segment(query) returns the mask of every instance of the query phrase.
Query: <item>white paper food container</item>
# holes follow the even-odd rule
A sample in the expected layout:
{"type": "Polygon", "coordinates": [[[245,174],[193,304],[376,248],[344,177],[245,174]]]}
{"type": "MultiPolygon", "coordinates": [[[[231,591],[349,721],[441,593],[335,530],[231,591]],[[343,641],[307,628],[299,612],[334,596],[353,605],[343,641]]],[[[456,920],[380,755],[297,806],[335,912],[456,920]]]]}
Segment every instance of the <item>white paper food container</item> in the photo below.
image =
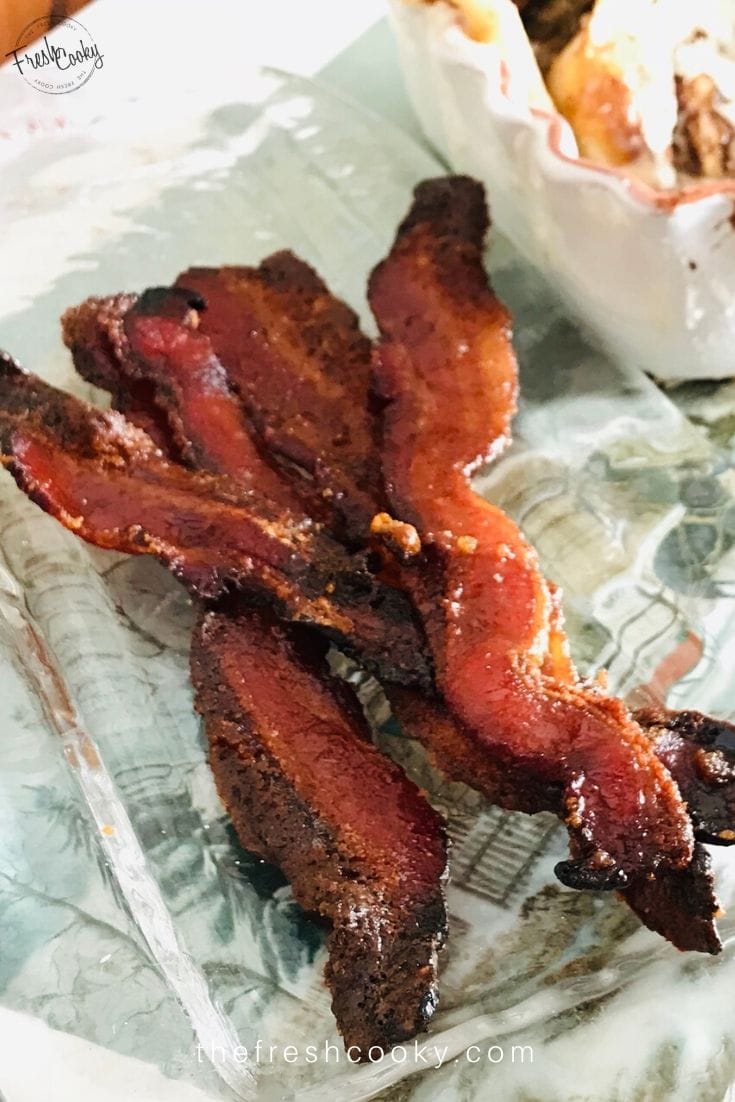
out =
{"type": "Polygon", "coordinates": [[[573,132],[549,100],[513,0],[492,0],[495,29],[493,42],[478,44],[465,35],[454,9],[444,3],[427,4],[390,0],[391,16],[409,95],[425,134],[454,170],[471,174],[486,183],[494,222],[547,277],[577,316],[615,353],[668,383],[695,378],[721,378],[735,375],[735,181],[710,181],[677,191],[656,190],[616,169],[604,168],[579,158],[573,132]]]}

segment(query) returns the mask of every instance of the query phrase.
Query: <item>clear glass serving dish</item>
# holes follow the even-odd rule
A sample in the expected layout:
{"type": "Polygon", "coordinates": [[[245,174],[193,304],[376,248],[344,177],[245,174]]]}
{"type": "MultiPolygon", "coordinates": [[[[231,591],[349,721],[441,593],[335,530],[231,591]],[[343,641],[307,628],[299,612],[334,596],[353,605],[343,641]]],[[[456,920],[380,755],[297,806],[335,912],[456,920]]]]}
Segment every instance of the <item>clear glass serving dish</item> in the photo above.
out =
{"type": "MultiPolygon", "coordinates": [[[[281,875],[240,849],[214,790],[188,681],[187,652],[192,610],[184,591],[155,563],[88,549],[30,504],[5,474],[0,477],[0,694],[4,713],[0,801],[0,1017],[17,1024],[19,1012],[84,1041],[86,1058],[104,1057],[105,1077],[121,1085],[150,1082],[149,1097],[188,1099],[436,1100],[713,1102],[722,1099],[735,1073],[733,926],[724,918],[725,949],[719,959],[682,955],[645,930],[614,897],[570,892],[553,879],[552,866],[566,846],[555,819],[502,814],[459,785],[444,784],[391,719],[374,683],[360,688],[383,746],[405,764],[449,817],[454,845],[449,900],[451,935],[442,965],[441,1007],[430,1034],[374,1066],[350,1067],[342,1051],[322,982],[323,930],[295,905],[281,875]]],[[[113,115],[28,128],[18,112],[0,151],[4,262],[0,300],[0,344],[49,380],[89,397],[93,391],[75,377],[58,331],[61,310],[87,296],[167,282],[188,265],[251,262],[284,245],[304,255],[371,324],[364,299],[365,277],[387,247],[415,183],[443,167],[403,135],[310,82],[264,71],[237,102],[209,102],[199,94],[166,103],[131,101],[113,115]]],[[[513,449],[477,483],[520,521],[553,578],[562,584],[575,657],[584,669],[609,666],[613,687],[634,702],[667,699],[733,717],[730,659],[735,643],[735,472],[722,435],[706,434],[644,376],[604,357],[566,319],[551,293],[503,241],[494,238],[488,257],[497,289],[514,312],[523,396],[513,449]]],[[[735,863],[724,850],[715,854],[723,904],[735,896],[735,863]]]]}

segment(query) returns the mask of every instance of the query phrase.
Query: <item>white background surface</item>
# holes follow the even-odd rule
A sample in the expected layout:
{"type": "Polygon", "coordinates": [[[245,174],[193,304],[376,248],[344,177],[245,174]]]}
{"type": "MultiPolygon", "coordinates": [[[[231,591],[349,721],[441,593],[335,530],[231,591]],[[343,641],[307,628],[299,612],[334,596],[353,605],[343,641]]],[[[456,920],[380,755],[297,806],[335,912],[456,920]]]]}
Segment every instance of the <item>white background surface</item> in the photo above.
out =
{"type": "MultiPolygon", "coordinates": [[[[173,102],[182,88],[207,86],[207,93],[235,97],[250,68],[266,65],[318,78],[417,134],[406,101],[385,16],[385,0],[207,0],[205,4],[188,0],[96,0],[79,15],[104,57],[104,65],[83,88],[64,96],[47,96],[28,87],[14,68],[6,65],[0,72],[0,136],[18,141],[29,126],[52,128],[58,118],[78,123],[97,115],[115,115],[116,108],[130,99],[173,102]]],[[[205,1102],[206,1095],[192,1088],[166,1079],[154,1068],[51,1029],[26,1015],[0,1008],[0,1089],[5,1102],[121,1102],[205,1102]]]]}
{"type": "Polygon", "coordinates": [[[67,95],[45,95],[29,88],[12,64],[0,68],[0,129],[9,130],[19,108],[43,118],[63,117],[76,118],[107,112],[128,98],[173,102],[182,89],[205,86],[208,94],[236,95],[249,69],[268,65],[304,76],[317,76],[362,103],[417,132],[405,96],[392,39],[385,20],[386,0],[208,0],[205,4],[189,0],[96,0],[78,13],[103,56],[104,66],[81,88],[67,95]]]}

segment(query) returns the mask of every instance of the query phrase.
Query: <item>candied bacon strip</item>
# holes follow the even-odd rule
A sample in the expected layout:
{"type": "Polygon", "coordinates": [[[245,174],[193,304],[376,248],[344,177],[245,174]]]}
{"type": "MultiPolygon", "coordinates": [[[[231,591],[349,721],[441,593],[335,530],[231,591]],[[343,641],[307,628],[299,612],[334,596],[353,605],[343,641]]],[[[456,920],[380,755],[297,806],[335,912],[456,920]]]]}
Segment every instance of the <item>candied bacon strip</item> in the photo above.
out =
{"type": "Polygon", "coordinates": [[[375,360],[375,384],[384,401],[383,469],[393,512],[400,520],[413,524],[439,565],[439,591],[416,571],[414,589],[435,660],[437,683],[452,712],[498,762],[539,786],[562,785],[573,858],[557,867],[557,875],[571,886],[618,888],[659,868],[684,869],[693,857],[693,830],[676,784],[621,701],[605,696],[599,688],[579,682],[550,650],[550,628],[558,645],[560,628],[553,618],[554,600],[533,552],[511,519],[472,491],[467,479],[478,464],[498,454],[508,439],[517,383],[507,315],[490,290],[481,259],[488,221],[482,188],[465,177],[425,182],[416,189],[415,200],[389,255],[372,274],[368,296],[382,336],[375,360]]]}
{"type": "Polygon", "coordinates": [[[383,499],[376,421],[352,414],[363,407],[370,374],[370,341],[360,332],[358,317],[331,293],[312,268],[289,252],[279,252],[263,261],[259,267],[192,268],[180,275],[176,285],[194,290],[207,302],[199,326],[208,337],[232,384],[236,387],[272,455],[306,470],[344,523],[344,532],[351,541],[366,542],[376,502],[383,499]]]}
{"type": "Polygon", "coordinates": [[[312,623],[365,665],[390,680],[430,683],[416,627],[406,615],[406,597],[367,574],[340,546],[308,522],[277,511],[252,492],[241,491],[233,480],[191,471],[163,459],[151,439],[116,412],[97,410],[23,372],[7,358],[0,365],[0,444],[5,461],[20,487],[38,504],[82,538],[103,548],[156,556],[198,596],[214,597],[233,584],[252,589],[274,604],[286,618],[312,623]]]}
{"type": "MultiPolygon", "coordinates": [[[[388,686],[387,695],[392,709],[406,735],[423,743],[438,769],[486,795],[496,804],[510,810],[531,812],[546,811],[559,814],[562,803],[561,785],[540,786],[534,777],[499,764],[459,725],[440,700],[407,688],[388,686]]],[[[632,878],[620,895],[646,926],[668,939],[677,949],[716,953],[722,948],[715,921],[720,909],[707,853],[700,844],[695,844],[693,861],[683,869],[659,869],[654,877],[646,874],[632,878]]],[[[664,727],[648,728],[648,713],[635,713],[635,718],[652,737],[654,750],[671,770],[688,801],[697,840],[711,841],[715,823],[719,831],[719,844],[730,844],[735,838],[735,783],[723,780],[724,761],[716,765],[711,776],[692,785],[690,775],[702,747],[698,742],[701,725],[714,727],[732,737],[733,728],[697,715],[694,723],[686,719],[687,713],[669,713],[669,727],[680,727],[675,733],[664,727]]],[[[663,724],[662,714],[657,713],[656,724],[663,724]]]]}
{"type": "MultiPolygon", "coordinates": [[[[696,840],[703,843],[727,846],[735,843],[735,725],[695,712],[648,708],[635,711],[632,716],[650,740],[652,748],[676,780],[691,817],[696,840]]],[[[386,691],[392,710],[407,736],[423,743],[439,770],[487,795],[494,803],[506,809],[534,814],[540,811],[561,812],[563,791],[560,785],[534,786],[534,777],[516,774],[505,765],[499,765],[478,741],[462,728],[438,697],[408,687],[387,686],[386,691]]]]}
{"type": "MultiPolygon", "coordinates": [[[[391,702],[407,728],[427,745],[435,760],[453,775],[478,788],[478,778],[483,777],[481,788],[504,806],[534,811],[544,808],[557,811],[561,803],[560,786],[546,783],[533,787],[527,774],[514,775],[507,765],[499,770],[486,752],[468,737],[438,701],[434,702],[409,691],[387,687],[391,702]],[[403,695],[406,707],[397,699],[399,692],[403,695]]],[[[545,670],[566,678],[573,672],[559,614],[557,593],[549,584],[550,598],[549,631],[549,652],[544,661],[545,670]]],[[[363,439],[372,439],[367,398],[367,381],[364,373],[352,372],[349,377],[353,424],[363,439]]],[[[697,940],[679,930],[674,917],[667,922],[670,939],[676,944],[697,940]]],[[[699,898],[710,900],[709,913],[714,914],[717,908],[709,879],[705,884],[700,871],[699,898]]],[[[711,932],[706,939],[698,935],[700,948],[709,949],[716,939],[711,932]]],[[[663,918],[655,927],[666,934],[667,920],[663,918]]],[[[345,508],[345,498],[343,494],[335,503],[338,508],[345,508]]],[[[379,509],[382,503],[376,494],[373,501],[374,509],[379,509]]],[[[649,889],[645,887],[638,890],[641,899],[649,889]]],[[[312,386],[319,383],[318,373],[315,379],[310,375],[312,386]]],[[[343,485],[349,485],[349,478],[344,478],[343,485]]],[[[306,400],[307,408],[312,405],[311,399],[306,400]]],[[[403,534],[408,526],[402,525],[403,534]]],[[[208,273],[213,280],[215,273],[208,273]]]]}
{"type": "Polygon", "coordinates": [[[195,631],[191,660],[196,706],[204,718],[215,781],[243,845],[281,868],[291,883],[296,900],[306,909],[329,918],[327,982],[332,992],[334,1014],[351,1056],[365,1060],[372,1045],[386,1049],[424,1030],[436,1007],[436,958],[447,928],[442,886],[446,873],[447,843],[442,819],[400,769],[372,745],[366,724],[347,685],[330,676],[321,654],[314,655],[312,634],[305,645],[260,610],[205,611],[195,631]]]}

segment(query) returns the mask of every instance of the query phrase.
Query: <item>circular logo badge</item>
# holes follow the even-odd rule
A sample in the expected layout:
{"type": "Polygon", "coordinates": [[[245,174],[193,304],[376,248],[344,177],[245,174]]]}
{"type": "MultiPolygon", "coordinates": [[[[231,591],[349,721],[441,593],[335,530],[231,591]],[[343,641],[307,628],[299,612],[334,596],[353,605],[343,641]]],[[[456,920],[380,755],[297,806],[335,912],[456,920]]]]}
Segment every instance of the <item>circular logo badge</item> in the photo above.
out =
{"type": "Polygon", "coordinates": [[[103,55],[87,30],[78,20],[66,18],[55,24],[46,16],[35,20],[25,27],[19,36],[14,49],[7,55],[26,83],[38,91],[49,94],[61,94],[77,90],[89,80],[95,71],[103,67],[103,55]]]}

